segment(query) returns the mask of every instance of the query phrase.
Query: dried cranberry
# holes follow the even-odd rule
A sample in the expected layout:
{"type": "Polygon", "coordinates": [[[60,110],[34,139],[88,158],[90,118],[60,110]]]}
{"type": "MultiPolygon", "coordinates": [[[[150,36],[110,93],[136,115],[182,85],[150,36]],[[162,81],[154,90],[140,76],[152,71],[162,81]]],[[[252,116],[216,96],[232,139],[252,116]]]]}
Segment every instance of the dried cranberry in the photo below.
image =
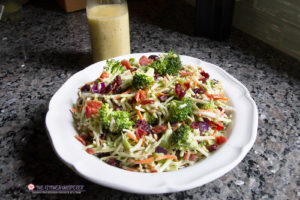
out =
{"type": "Polygon", "coordinates": [[[204,122],[209,123],[211,121],[207,118],[203,118],[204,122]]]}
{"type": "Polygon", "coordinates": [[[113,87],[112,83],[110,83],[110,85],[109,83],[105,89],[105,92],[103,93],[107,94],[112,91],[113,87]]]}
{"type": "Polygon", "coordinates": [[[168,95],[162,95],[157,98],[162,102],[164,102],[168,99],[168,95]]]}
{"type": "Polygon", "coordinates": [[[207,148],[209,151],[210,152],[216,151],[217,149],[217,145],[215,144],[211,144],[213,145],[207,146],[207,148]]]}
{"type": "Polygon", "coordinates": [[[190,83],[189,82],[185,82],[184,85],[187,90],[190,88],[190,83]]]}
{"type": "Polygon", "coordinates": [[[116,86],[113,90],[114,95],[115,94],[118,94],[122,92],[122,90],[120,86],[116,86]]]}
{"type": "Polygon", "coordinates": [[[136,130],[136,134],[138,138],[142,138],[142,136],[147,134],[147,132],[143,129],[140,127],[139,126],[136,130]]]}
{"type": "Polygon", "coordinates": [[[136,68],[130,68],[131,73],[132,72],[134,72],[138,69],[136,68]]]}
{"type": "Polygon", "coordinates": [[[168,151],[164,148],[160,146],[157,146],[155,150],[156,153],[162,153],[166,155],[167,153],[168,155],[168,151]]]}
{"type": "Polygon", "coordinates": [[[202,88],[197,88],[193,89],[193,92],[196,94],[204,94],[205,92],[206,91],[202,88]]]}
{"type": "Polygon", "coordinates": [[[109,156],[111,154],[109,152],[105,152],[103,153],[99,153],[98,156],[100,158],[109,156]]]}
{"type": "Polygon", "coordinates": [[[87,84],[85,85],[82,87],[81,86],[81,90],[82,92],[86,92],[90,91],[90,85],[87,84]]]}
{"type": "Polygon", "coordinates": [[[123,108],[119,106],[113,101],[112,102],[114,110],[123,110],[123,108]]]}
{"type": "Polygon", "coordinates": [[[99,138],[103,140],[106,139],[106,134],[104,133],[99,136],[99,138]]]}
{"type": "Polygon", "coordinates": [[[176,123],[171,123],[171,127],[177,127],[179,123],[180,122],[174,122],[176,123]]]}
{"type": "Polygon", "coordinates": [[[180,96],[182,92],[182,88],[181,84],[177,83],[176,82],[175,88],[175,92],[179,98],[179,96],[180,96]]]}
{"type": "Polygon", "coordinates": [[[152,128],[152,131],[155,133],[160,133],[165,130],[167,129],[167,125],[159,125],[161,126],[156,126],[152,128]]]}
{"type": "Polygon", "coordinates": [[[203,70],[200,74],[204,77],[200,79],[204,84],[209,77],[209,74],[204,71],[203,70]]]}
{"type": "Polygon", "coordinates": [[[190,161],[196,161],[198,159],[198,155],[196,154],[191,154],[189,158],[190,161]]]}
{"type": "Polygon", "coordinates": [[[105,93],[105,87],[106,89],[105,84],[104,81],[103,83],[102,81],[101,86],[100,93],[103,94],[105,93]]]}
{"type": "Polygon", "coordinates": [[[219,106],[217,107],[222,113],[223,109],[223,108],[219,106]]]}
{"type": "Polygon", "coordinates": [[[185,90],[181,92],[182,93],[178,96],[180,100],[181,99],[185,96],[185,95],[187,91],[187,89],[185,89],[185,90]]]}
{"type": "Polygon", "coordinates": [[[163,133],[156,133],[157,135],[157,140],[161,139],[161,138],[163,135],[163,133]]]}
{"type": "Polygon", "coordinates": [[[208,79],[209,78],[209,74],[204,71],[203,70],[200,74],[203,76],[208,79]]]}
{"type": "Polygon", "coordinates": [[[142,105],[151,104],[155,103],[155,100],[152,100],[146,99],[141,102],[142,105]]]}
{"type": "Polygon", "coordinates": [[[187,90],[186,88],[183,92],[181,84],[177,83],[175,86],[175,92],[177,95],[179,99],[183,98],[185,95],[187,91],[187,90]]]}
{"type": "Polygon", "coordinates": [[[147,58],[155,61],[159,59],[159,56],[155,55],[151,55],[147,58]]]}
{"type": "Polygon", "coordinates": [[[115,80],[117,85],[120,86],[122,82],[121,77],[122,76],[117,75],[119,76],[116,76],[115,80]]]}
{"type": "Polygon", "coordinates": [[[154,78],[156,81],[159,76],[159,73],[157,72],[155,72],[154,78]]]}
{"type": "Polygon", "coordinates": [[[132,98],[128,100],[129,105],[130,104],[132,104],[136,103],[136,100],[133,96],[132,98]]]}
{"type": "Polygon", "coordinates": [[[109,158],[108,163],[109,164],[113,166],[118,167],[120,166],[120,161],[119,161],[115,158],[111,157],[113,158],[109,158]]]}
{"type": "Polygon", "coordinates": [[[148,133],[151,133],[151,128],[149,124],[148,125],[147,121],[143,120],[137,120],[135,123],[135,127],[137,128],[141,128],[142,129],[148,133]]]}
{"type": "Polygon", "coordinates": [[[195,121],[196,122],[192,122],[191,127],[194,129],[198,129],[199,127],[199,122],[195,121]]]}
{"type": "Polygon", "coordinates": [[[177,157],[178,159],[180,156],[180,150],[177,150],[175,154],[177,157]]]}

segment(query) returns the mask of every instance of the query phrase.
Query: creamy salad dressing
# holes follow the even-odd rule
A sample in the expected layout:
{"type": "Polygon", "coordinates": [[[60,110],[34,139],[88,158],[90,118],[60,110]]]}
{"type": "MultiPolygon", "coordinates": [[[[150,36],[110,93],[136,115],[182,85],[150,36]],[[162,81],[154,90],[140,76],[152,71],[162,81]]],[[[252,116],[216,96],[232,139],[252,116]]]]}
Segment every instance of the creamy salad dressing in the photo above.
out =
{"type": "Polygon", "coordinates": [[[127,3],[120,4],[94,5],[87,5],[87,15],[93,55],[94,62],[122,55],[130,54],[130,47],[129,24],[129,17],[128,12],[127,3]]]}

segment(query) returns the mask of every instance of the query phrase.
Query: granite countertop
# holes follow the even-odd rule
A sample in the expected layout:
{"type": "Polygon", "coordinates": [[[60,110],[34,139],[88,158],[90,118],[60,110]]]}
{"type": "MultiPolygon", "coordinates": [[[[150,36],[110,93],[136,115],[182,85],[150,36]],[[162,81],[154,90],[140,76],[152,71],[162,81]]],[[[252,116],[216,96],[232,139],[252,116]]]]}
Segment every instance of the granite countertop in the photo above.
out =
{"type": "Polygon", "coordinates": [[[92,198],[109,199],[251,199],[300,199],[299,163],[300,97],[300,62],[237,30],[233,30],[227,42],[218,42],[203,38],[193,36],[194,28],[194,9],[180,1],[165,0],[161,1],[129,1],[130,13],[131,43],[132,52],[144,52],[173,50],[178,53],[193,56],[218,65],[242,82],[249,90],[258,107],[259,113],[259,122],[258,135],[254,146],[239,165],[222,177],[203,186],[184,192],[156,195],[139,195],[122,192],[100,186],[83,179],[63,164],[54,153],[46,133],[44,122],[49,100],[58,88],[73,74],[91,63],[88,30],[85,11],[64,14],[54,5],[46,7],[44,1],[37,1],[23,7],[21,20],[14,22],[0,24],[0,114],[0,199],[59,199],[63,198],[88,199],[92,198]],[[84,185],[85,192],[80,195],[62,196],[51,194],[32,194],[26,189],[29,183],[44,185],[84,185]]]}

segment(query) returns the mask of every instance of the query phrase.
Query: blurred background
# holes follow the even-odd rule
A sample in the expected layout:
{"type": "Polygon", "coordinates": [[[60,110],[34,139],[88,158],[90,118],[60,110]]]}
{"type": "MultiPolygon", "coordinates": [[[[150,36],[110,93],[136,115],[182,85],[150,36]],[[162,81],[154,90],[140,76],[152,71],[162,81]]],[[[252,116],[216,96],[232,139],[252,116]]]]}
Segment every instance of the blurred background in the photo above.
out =
{"type": "MultiPolygon", "coordinates": [[[[177,1],[170,1],[162,7],[160,6],[161,2],[156,0],[150,1],[144,0],[139,2],[135,0],[129,0],[130,13],[137,14],[147,20],[151,20],[151,23],[168,27],[172,27],[191,34],[221,40],[227,39],[230,33],[231,25],[236,28],[266,43],[283,52],[300,60],[300,1],[296,0],[288,0],[284,1],[280,0],[202,0],[197,2],[197,0],[184,0],[180,3],[177,1]],[[152,14],[146,11],[150,11],[158,13],[155,18],[147,18],[152,14]],[[182,11],[187,10],[181,7],[190,7],[189,12],[184,14],[184,19],[182,11]],[[130,3],[135,1],[134,5],[130,3]],[[148,6],[141,6],[142,4],[148,6]],[[180,24],[178,20],[182,21],[180,24]]],[[[2,18],[2,22],[21,19],[22,15],[22,5],[26,6],[26,4],[31,3],[44,8],[68,13],[74,12],[85,9],[86,0],[58,0],[54,1],[22,0],[2,0],[2,6],[0,10],[3,14],[2,18]]]]}

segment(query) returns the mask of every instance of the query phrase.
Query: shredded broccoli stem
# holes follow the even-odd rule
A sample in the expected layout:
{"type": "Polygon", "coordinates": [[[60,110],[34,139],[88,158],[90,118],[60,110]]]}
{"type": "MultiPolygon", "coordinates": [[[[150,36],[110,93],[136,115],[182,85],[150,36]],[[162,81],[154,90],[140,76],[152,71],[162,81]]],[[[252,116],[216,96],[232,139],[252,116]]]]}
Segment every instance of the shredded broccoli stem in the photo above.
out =
{"type": "Polygon", "coordinates": [[[190,166],[212,154],[212,149],[219,145],[217,139],[225,135],[227,126],[231,123],[233,109],[226,100],[221,82],[214,80],[210,77],[204,81],[200,80],[206,75],[201,67],[181,64],[177,53],[170,52],[160,56],[158,61],[143,67],[133,58],[129,60],[132,67],[137,67],[137,71],[125,69],[119,61],[109,60],[104,70],[111,76],[94,81],[99,84],[103,82],[107,86],[120,76],[122,81],[120,86],[122,90],[116,94],[113,90],[108,93],[95,92],[91,89],[94,83],[87,83],[90,89],[79,89],[78,98],[72,109],[74,124],[80,138],[86,143],[84,150],[92,149],[94,155],[99,157],[99,159],[112,165],[125,169],[129,169],[139,172],[162,172],[178,170],[190,166]],[[135,122],[142,119],[148,123],[152,132],[136,127],[135,122]],[[185,90],[184,98],[178,96],[178,83],[183,93],[185,90]],[[90,106],[91,102],[98,102],[96,110],[90,106]],[[154,81],[154,71],[160,74],[154,81]],[[201,124],[198,128],[193,127],[196,123],[201,124]],[[172,69],[165,68],[171,65],[172,69]],[[162,127],[161,131],[155,131],[162,127]],[[141,84],[136,86],[132,84],[141,84]]]}

